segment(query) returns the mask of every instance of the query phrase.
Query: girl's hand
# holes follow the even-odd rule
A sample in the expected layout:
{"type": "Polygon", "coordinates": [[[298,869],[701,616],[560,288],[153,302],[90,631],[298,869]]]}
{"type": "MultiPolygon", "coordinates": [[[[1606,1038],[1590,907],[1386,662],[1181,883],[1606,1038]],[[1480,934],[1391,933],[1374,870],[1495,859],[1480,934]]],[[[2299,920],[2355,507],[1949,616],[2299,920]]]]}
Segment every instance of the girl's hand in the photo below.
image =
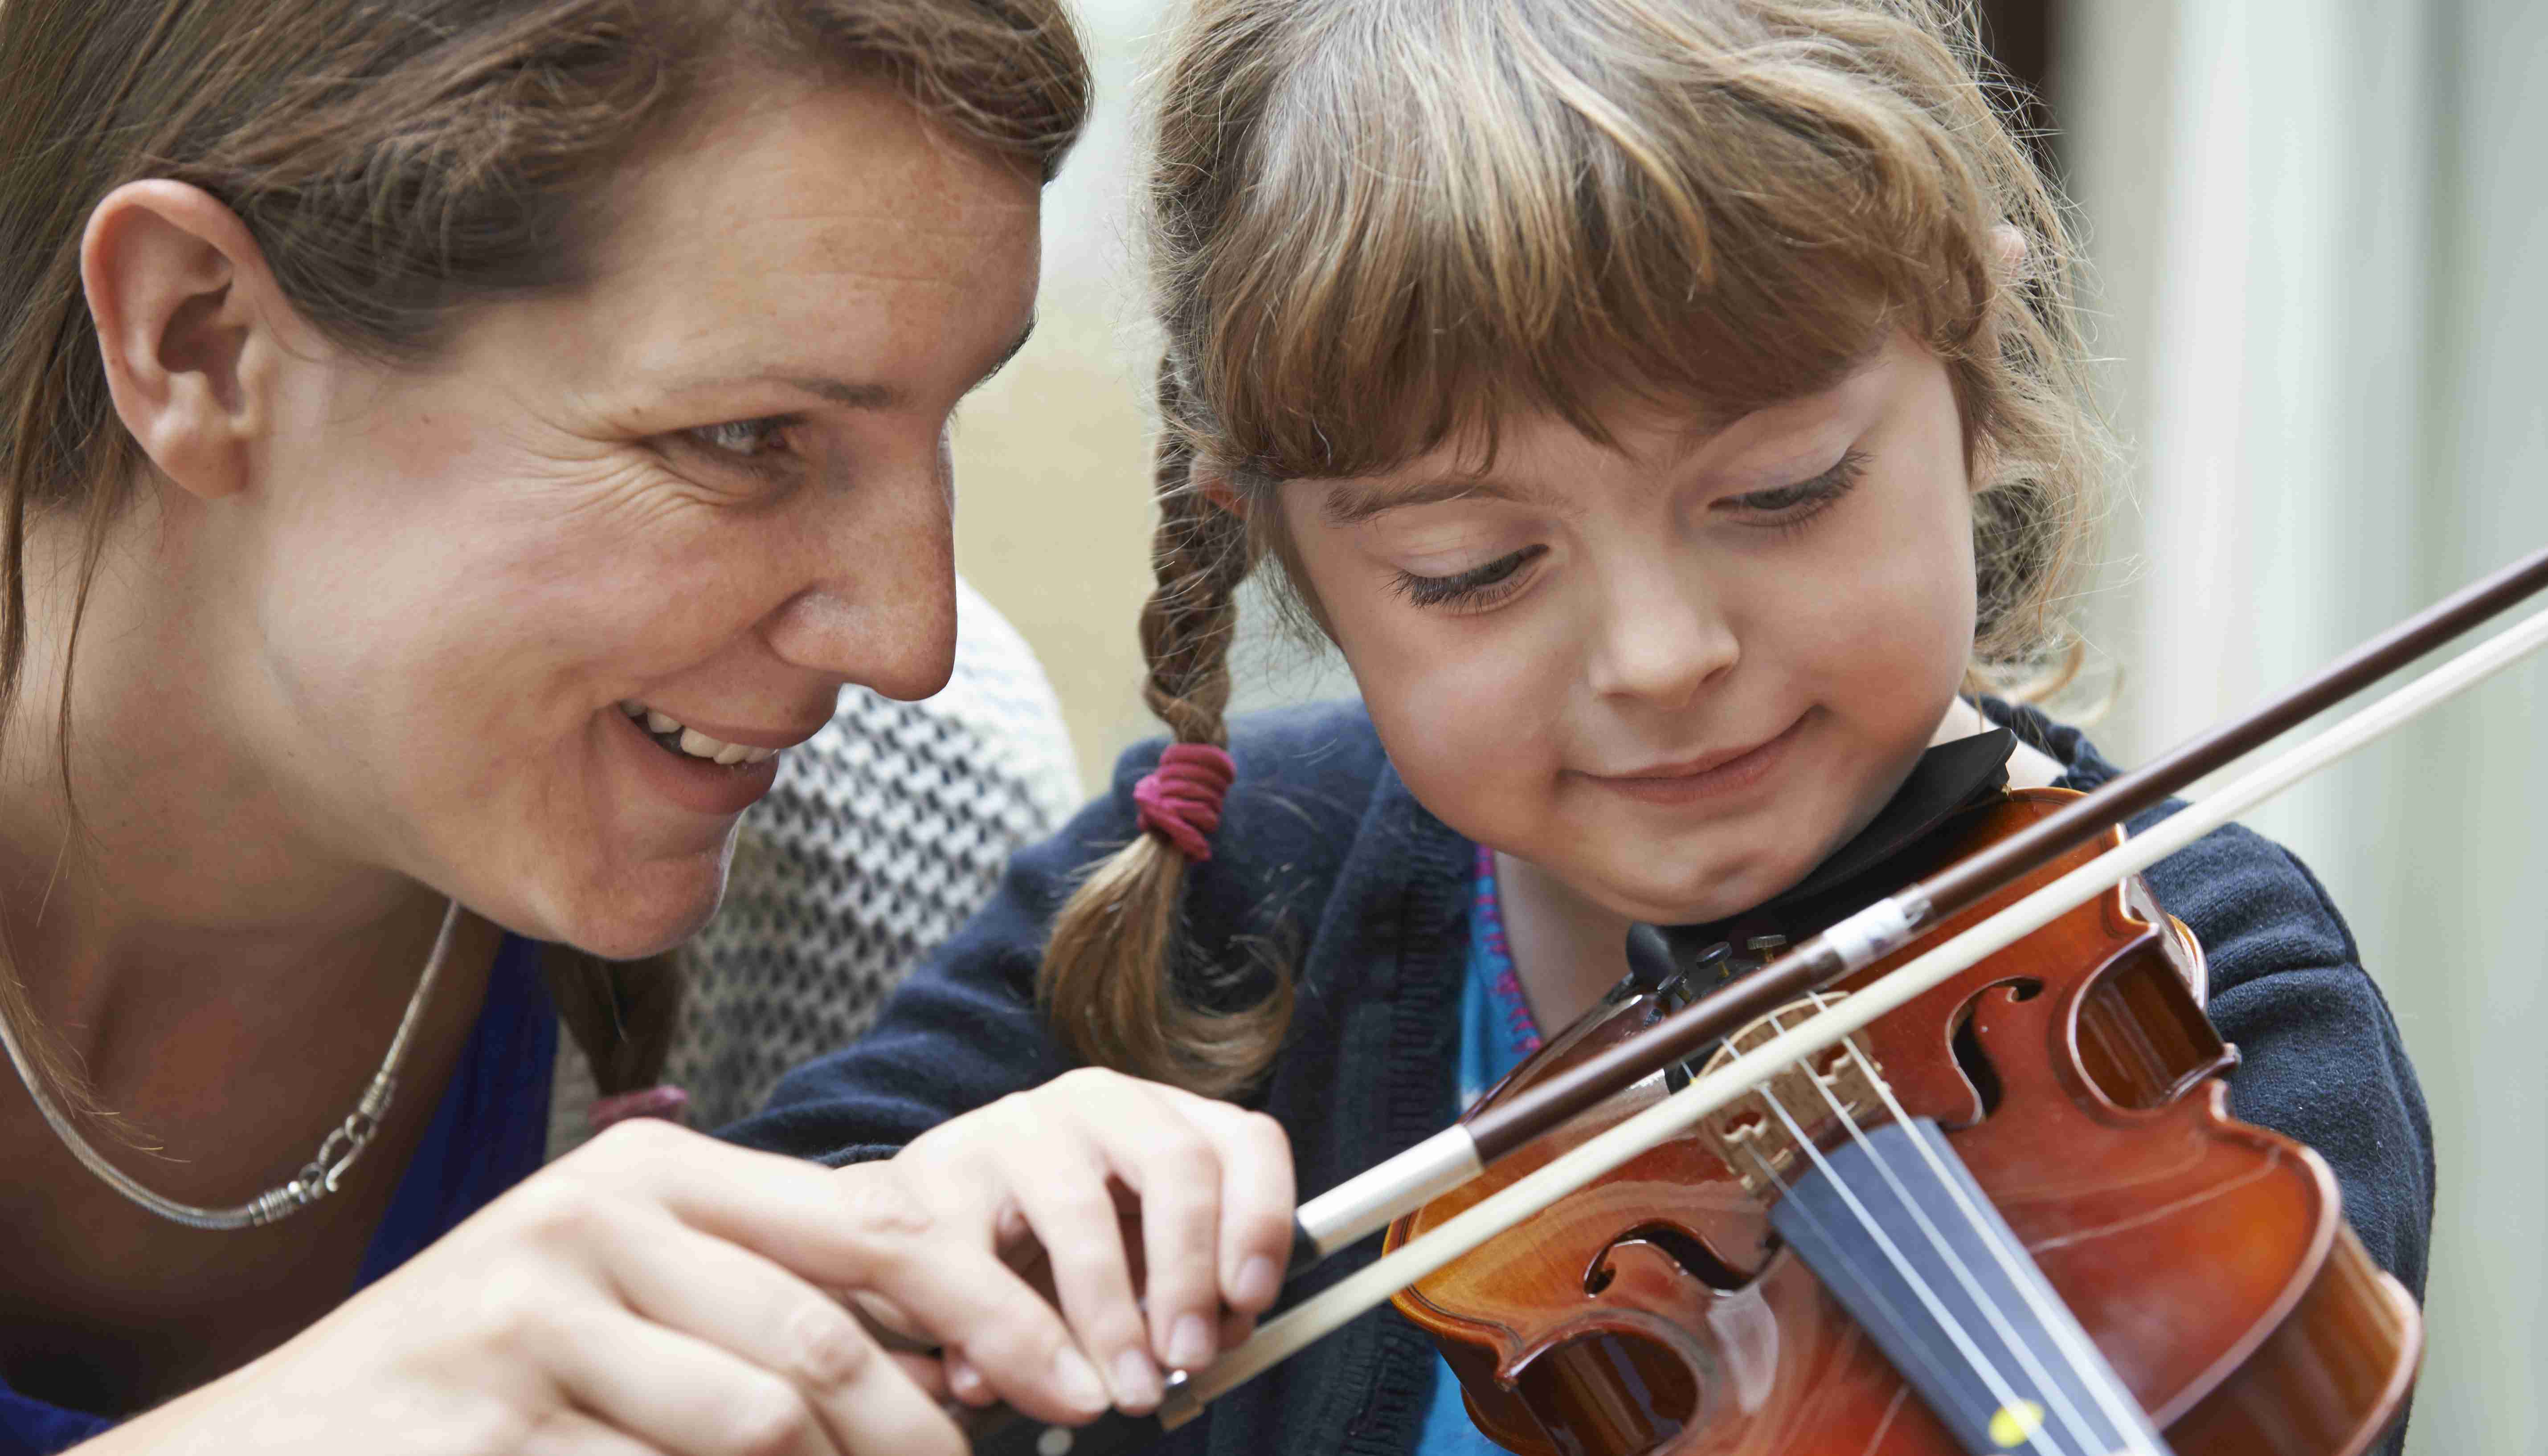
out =
{"type": "MultiPolygon", "coordinates": [[[[912,1142],[890,1161],[845,1172],[898,1173],[905,1196],[929,1211],[933,1224],[1021,1255],[1040,1243],[1062,1311],[1082,1347],[1105,1373],[1117,1406],[1136,1414],[1155,1409],[1163,1394],[1161,1369],[1199,1369],[1245,1332],[1279,1293],[1292,1242],[1294,1187],[1288,1140],[1273,1119],[1177,1089],[1096,1069],[1081,1069],[945,1124],[912,1142]]],[[[970,1404],[984,1404],[1014,1380],[991,1365],[992,1352],[950,1338],[947,1374],[954,1395],[970,1404]]]]}
{"type": "Polygon", "coordinates": [[[831,1291],[872,1292],[966,1356],[1001,1398],[1044,1420],[1082,1421],[1103,1410],[1107,1393],[1050,1307],[995,1255],[990,1240],[912,1202],[901,1178],[865,1177],[727,1145],[659,1122],[625,1122],[497,1200],[430,1248],[274,1352],[79,1449],[94,1456],[120,1451],[406,1452],[718,1456],[961,1456],[966,1445],[936,1400],[937,1362],[886,1353],[831,1291]]]}

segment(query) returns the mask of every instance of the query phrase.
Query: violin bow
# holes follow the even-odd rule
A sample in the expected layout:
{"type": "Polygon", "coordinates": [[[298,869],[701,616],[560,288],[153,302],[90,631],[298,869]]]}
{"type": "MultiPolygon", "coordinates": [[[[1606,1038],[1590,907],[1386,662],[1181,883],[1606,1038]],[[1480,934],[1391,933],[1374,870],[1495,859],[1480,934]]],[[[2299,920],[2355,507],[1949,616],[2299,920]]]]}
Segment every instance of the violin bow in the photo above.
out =
{"type": "Polygon", "coordinates": [[[2548,550],[2543,548],[2386,631],[2251,713],[2187,741],[2148,765],[2119,776],[2017,834],[1844,919],[1751,974],[1717,988],[1634,1037],[1477,1114],[1299,1207],[1290,1273],[1295,1274],[1474,1177],[1496,1159],[1651,1075],[1699,1055],[1723,1036],[1891,954],[1931,926],[2184,788],[2548,586],[2548,550]]]}
{"type": "MultiPolygon", "coordinates": [[[[1930,926],[2166,797],[2548,586],[2548,549],[2541,550],[2393,627],[2249,715],[2200,735],[2139,770],[2121,775],[2019,834],[1838,922],[1761,970],[1709,993],[1631,1039],[1304,1204],[1296,1216],[1294,1273],[1475,1177],[1488,1163],[1647,1077],[1693,1057],[1729,1033],[1886,956],[1930,926]]],[[[1188,1423],[1207,1404],[1582,1186],[1686,1130],[1751,1089],[1760,1078],[1825,1048],[2363,746],[2548,646],[2548,611],[2541,612],[2263,765],[1826,1009],[1590,1139],[1266,1323],[1210,1367],[1175,1380],[1159,1410],[1147,1417],[1109,1413],[1087,1428],[1005,1426],[995,1411],[973,1412],[977,1454],[1007,1450],[1014,1429],[1042,1456],[1124,1449],[1188,1423]]]]}

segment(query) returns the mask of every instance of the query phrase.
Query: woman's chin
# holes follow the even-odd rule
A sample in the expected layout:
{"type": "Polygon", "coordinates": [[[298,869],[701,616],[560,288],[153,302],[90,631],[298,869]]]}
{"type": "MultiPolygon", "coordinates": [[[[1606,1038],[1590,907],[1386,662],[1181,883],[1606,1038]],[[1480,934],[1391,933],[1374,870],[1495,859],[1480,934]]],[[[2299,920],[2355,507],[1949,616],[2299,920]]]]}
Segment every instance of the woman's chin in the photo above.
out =
{"type": "Polygon", "coordinates": [[[651,865],[612,884],[581,888],[555,886],[528,908],[522,923],[506,927],[531,938],[564,944],[603,959],[624,960],[658,955],[682,944],[707,923],[720,904],[725,882],[726,857],[720,854],[697,863],[651,865]]]}

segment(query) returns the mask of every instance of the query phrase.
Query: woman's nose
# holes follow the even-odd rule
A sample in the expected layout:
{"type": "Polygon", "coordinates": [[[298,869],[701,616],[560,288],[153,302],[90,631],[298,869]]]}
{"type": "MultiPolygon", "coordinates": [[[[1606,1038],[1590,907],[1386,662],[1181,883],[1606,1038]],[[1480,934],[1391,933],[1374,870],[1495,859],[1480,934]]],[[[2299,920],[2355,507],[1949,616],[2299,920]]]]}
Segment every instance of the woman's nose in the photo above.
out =
{"type": "Polygon", "coordinates": [[[1684,706],[1704,685],[1728,672],[1740,658],[1739,641],[1709,589],[1661,564],[1655,570],[1622,577],[1603,597],[1600,622],[1587,660],[1590,684],[1600,696],[1634,698],[1665,709],[1684,706]]]}
{"type": "Polygon", "coordinates": [[[872,475],[838,492],[803,544],[811,583],[781,606],[766,630],[773,651],[788,662],[865,686],[887,697],[909,700],[936,694],[952,676],[956,636],[952,475],[941,452],[925,465],[887,479],[872,475]]]}

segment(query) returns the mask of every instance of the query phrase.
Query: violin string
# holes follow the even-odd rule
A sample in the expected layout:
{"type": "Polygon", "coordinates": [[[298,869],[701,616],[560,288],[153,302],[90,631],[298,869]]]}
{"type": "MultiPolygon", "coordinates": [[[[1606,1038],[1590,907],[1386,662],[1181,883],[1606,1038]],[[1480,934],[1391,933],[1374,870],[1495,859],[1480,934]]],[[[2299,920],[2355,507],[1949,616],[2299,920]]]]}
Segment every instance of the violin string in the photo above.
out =
{"type": "MultiPolygon", "coordinates": [[[[1784,1125],[1794,1142],[1813,1163],[1938,1325],[1962,1354],[1968,1368],[1980,1377],[2002,1409],[2017,1410],[2021,1397],[1905,1255],[1774,1094],[1767,1082],[1754,1090],[1784,1125]]],[[[2048,1425],[2039,1424],[2027,1433],[2026,1445],[2053,1456],[2071,1456],[2048,1425]]],[[[1771,1019],[1777,1030],[1783,1031],[1774,1014],[1771,1019]]]]}
{"type": "MultiPolygon", "coordinates": [[[[2116,1381],[2100,1353],[2080,1350],[2057,1307],[2048,1309],[2040,1291],[1994,1229],[1969,1203],[1963,1191],[1853,1037],[1838,1044],[1843,1055],[1860,1066],[1906,1135],[1914,1139],[1937,1182],[1948,1190],[1967,1226],[1989,1250],[2043,1328],[2052,1335],[2059,1356],[2091,1394],[2118,1435],[2130,1439],[2139,1420],[2137,1402],[2127,1414],[2114,1400],[2116,1381]]],[[[1807,1067],[1822,1098],[1871,1163],[2008,1349],[2054,1406],[2058,1415],[2073,1431],[2095,1435],[2068,1394],[2040,1362],[2030,1342],[2020,1337],[1984,1292],[1969,1266],[1911,1195],[1906,1183],[1882,1151],[1867,1138],[1847,1106],[1807,1067]]],[[[1819,992],[1809,995],[1817,1011],[1828,1009],[1829,1001],[1819,992]]]]}
{"type": "MultiPolygon", "coordinates": [[[[1843,1039],[1844,1053],[1860,1063],[1896,1123],[1901,1126],[1926,1164],[2054,1341],[2064,1359],[2083,1382],[2120,1438],[2136,1443],[2146,1418],[2137,1396],[2123,1386],[2120,1376],[2077,1326],[2073,1319],[2028,1275],[2035,1272],[2032,1257],[2021,1245],[2012,1249],[2009,1238],[1974,1206],[1961,1180],[1952,1176],[1930,1135],[1918,1126],[1853,1038],[1843,1039]]],[[[1865,1140],[1852,1114],[1824,1091],[1854,1138],[1865,1140]]],[[[1889,1182],[1902,1186],[1870,1142],[1867,1147],[1889,1182]]],[[[1810,996],[1819,1011],[1829,1004],[1819,991],[1810,996]]],[[[2074,1412],[2063,1396],[2066,1416],[2084,1429],[2074,1412]]],[[[1926,1214],[1914,1209],[1915,1216],[1927,1227],[1926,1214]]],[[[1957,1259],[1958,1276],[1969,1278],[1957,1259]]]]}
{"type": "MultiPolygon", "coordinates": [[[[1862,1297],[1871,1302],[1896,1323],[1907,1325],[1909,1321],[1886,1292],[1872,1285],[1867,1285],[1859,1291],[1862,1297]]],[[[1783,1196],[1791,1191],[1790,1186],[1757,1148],[1746,1145],[1744,1149],[1761,1171],[1764,1178],[1783,1196]]],[[[1823,1220],[1805,1203],[1791,1203],[1794,1214],[1822,1239],[1836,1243],[1837,1239],[1823,1220]]],[[[1909,1372],[1896,1371],[1906,1377],[1909,1381],[1909,1372]]]]}

